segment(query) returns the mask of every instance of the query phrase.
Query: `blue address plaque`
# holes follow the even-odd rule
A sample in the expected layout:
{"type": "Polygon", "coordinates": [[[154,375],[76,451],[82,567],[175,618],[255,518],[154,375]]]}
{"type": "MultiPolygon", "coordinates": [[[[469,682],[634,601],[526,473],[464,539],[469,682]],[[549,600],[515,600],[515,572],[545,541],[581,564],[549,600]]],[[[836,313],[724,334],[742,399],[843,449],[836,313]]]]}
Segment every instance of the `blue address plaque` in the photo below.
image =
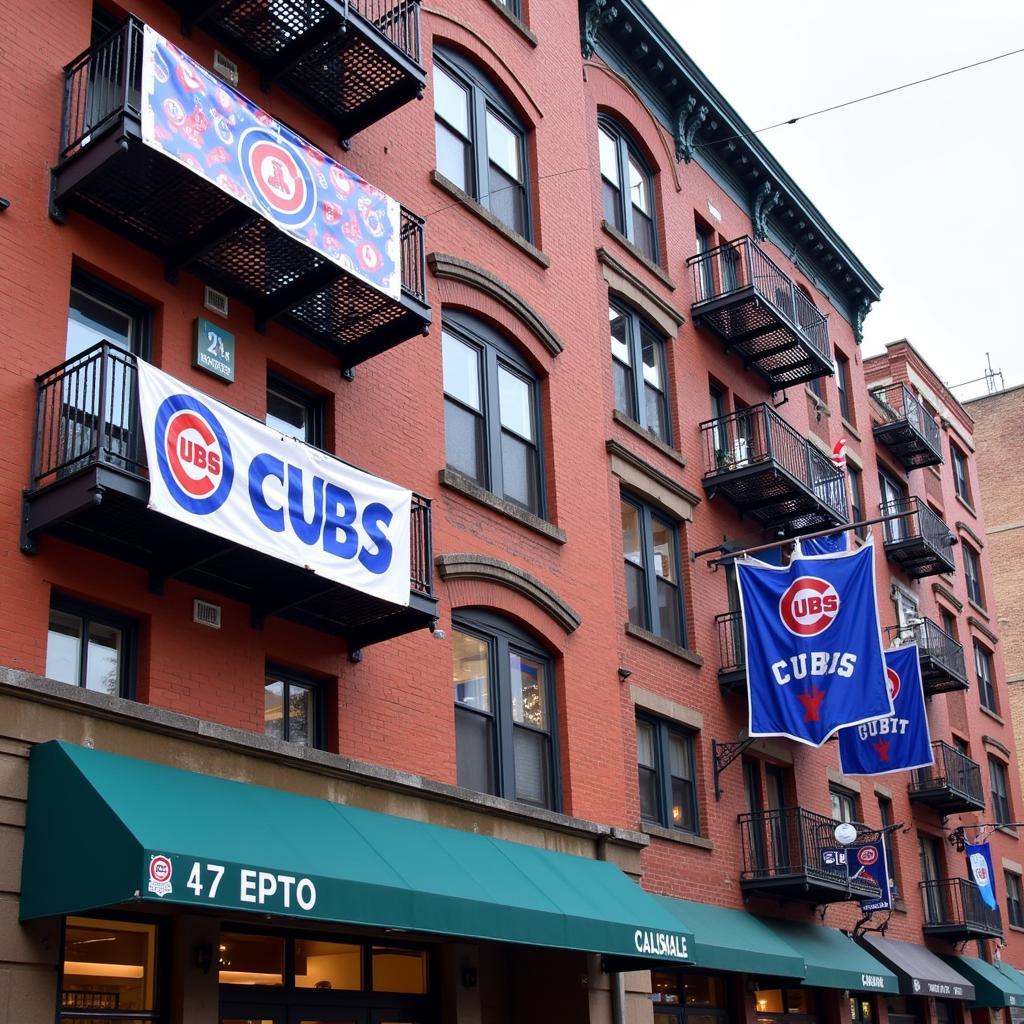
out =
{"type": "Polygon", "coordinates": [[[192,363],[194,367],[229,383],[235,381],[235,338],[232,333],[204,318],[198,318],[194,321],[192,363]]]}

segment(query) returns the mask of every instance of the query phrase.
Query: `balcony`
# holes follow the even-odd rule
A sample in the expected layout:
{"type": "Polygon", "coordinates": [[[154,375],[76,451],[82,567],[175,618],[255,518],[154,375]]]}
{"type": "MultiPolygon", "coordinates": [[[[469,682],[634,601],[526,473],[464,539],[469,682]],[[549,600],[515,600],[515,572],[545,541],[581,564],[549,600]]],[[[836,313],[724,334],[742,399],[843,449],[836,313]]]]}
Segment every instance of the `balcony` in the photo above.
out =
{"type": "MultiPolygon", "coordinates": [[[[158,147],[178,142],[143,141],[143,119],[158,117],[141,92],[144,40],[153,38],[138,20],[132,17],[65,68],[65,95],[60,154],[52,179],[52,214],[59,220],[75,210],[160,257],[171,280],[186,268],[203,281],[251,306],[259,330],[274,320],[336,354],[345,370],[428,330],[432,314],[426,300],[423,221],[404,209],[382,223],[363,225],[353,205],[364,199],[392,211],[398,206],[306,143],[285,150],[294,165],[293,194],[305,197],[311,219],[306,226],[287,229],[270,212],[264,196],[225,173],[209,179],[218,165],[238,158],[212,138],[201,100],[181,126],[180,135],[214,147],[173,158],[158,147]],[[347,241],[345,228],[358,240],[371,225],[376,232],[395,233],[371,253],[378,273],[384,260],[395,268],[386,288],[358,265],[364,246],[347,241]],[[314,226],[322,208],[324,229],[319,236],[314,226]],[[328,232],[327,209],[340,226],[328,232]]],[[[246,98],[232,94],[186,57],[179,57],[195,89],[211,88],[218,98],[206,97],[217,131],[230,140],[237,131],[214,109],[221,98],[261,125],[275,124],[261,111],[250,112],[246,98]]],[[[273,132],[269,141],[255,143],[272,150],[273,132]]],[[[281,179],[263,179],[261,188],[281,179]]],[[[258,166],[275,163],[264,156],[258,166]]]]}
{"type": "Polygon", "coordinates": [[[928,576],[953,572],[955,567],[951,548],[957,542],[945,522],[917,497],[908,497],[884,503],[880,506],[881,516],[898,516],[883,523],[884,547],[888,557],[900,566],[911,578],[918,579],[928,576]]]}
{"type": "Polygon", "coordinates": [[[747,368],[753,368],[763,376],[774,391],[832,374],[834,370],[827,320],[793,282],[750,237],[742,237],[689,258],[696,300],[692,308],[693,321],[714,331],[724,342],[727,351],[737,353],[747,368]]]}
{"type": "Polygon", "coordinates": [[[941,431],[935,419],[927,413],[923,405],[904,384],[900,383],[872,390],[871,394],[884,417],[883,422],[874,424],[873,431],[875,439],[886,447],[908,469],[937,465],[943,462],[941,431]]]}
{"type": "Polygon", "coordinates": [[[343,141],[423,94],[426,78],[420,59],[420,0],[245,0],[167,0],[180,14],[186,35],[196,26],[207,31],[258,70],[264,90],[278,83],[335,127],[343,141]]]}
{"type": "Polygon", "coordinates": [[[889,642],[917,643],[924,691],[927,696],[948,692],[968,689],[963,646],[929,618],[921,618],[903,627],[894,626],[886,627],[886,637],[889,642]]]}
{"type": "Polygon", "coordinates": [[[437,602],[432,590],[431,507],[428,499],[414,495],[411,522],[410,604],[405,608],[342,585],[294,565],[148,510],[149,485],[138,403],[136,358],[105,341],[37,378],[37,402],[31,479],[24,496],[22,550],[32,554],[44,533],[146,568],[152,590],[159,593],[167,579],[177,579],[249,605],[254,626],[259,627],[266,616],[275,615],[344,639],[352,650],[432,625],[437,617],[437,602]]]}
{"type": "Polygon", "coordinates": [[[846,484],[843,474],[836,470],[830,459],[804,438],[767,404],[761,404],[701,424],[704,470],[703,485],[710,498],[720,494],[742,514],[751,516],[766,530],[793,535],[840,525],[848,521],[846,484]]]}
{"type": "Polygon", "coordinates": [[[932,745],[934,764],[928,767],[914,770],[908,790],[909,798],[932,808],[943,816],[985,810],[985,799],[980,765],[944,741],[934,741],[932,745]]]}
{"type": "Polygon", "coordinates": [[[743,857],[741,884],[744,895],[752,894],[784,900],[794,900],[815,905],[851,900],[866,899],[879,896],[879,886],[872,881],[849,877],[842,849],[834,837],[836,820],[798,807],[748,812],[738,816],[743,857]]]}
{"type": "Polygon", "coordinates": [[[970,880],[961,878],[931,879],[920,882],[925,915],[925,921],[922,930],[925,935],[941,936],[952,942],[960,942],[974,939],[1001,938],[1004,934],[999,910],[989,908],[982,900],[976,884],[970,880]]]}
{"type": "Polygon", "coordinates": [[[719,659],[718,680],[722,695],[746,693],[747,681],[742,615],[740,611],[732,611],[717,615],[715,619],[719,650],[719,659]]]}

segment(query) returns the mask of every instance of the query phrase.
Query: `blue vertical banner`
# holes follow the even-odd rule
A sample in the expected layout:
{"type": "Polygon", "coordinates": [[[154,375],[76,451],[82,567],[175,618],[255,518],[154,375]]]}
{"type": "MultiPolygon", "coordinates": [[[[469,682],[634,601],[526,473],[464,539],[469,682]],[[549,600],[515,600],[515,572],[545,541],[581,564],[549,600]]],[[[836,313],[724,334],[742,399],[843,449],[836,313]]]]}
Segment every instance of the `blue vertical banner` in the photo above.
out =
{"type": "Polygon", "coordinates": [[[965,844],[965,851],[970,875],[975,883],[984,902],[991,910],[996,910],[998,906],[994,887],[992,861],[989,843],[985,842],[980,844],[965,844]]]}
{"type": "Polygon", "coordinates": [[[891,909],[891,893],[889,883],[889,874],[884,839],[880,839],[850,847],[847,856],[848,870],[851,880],[856,879],[872,882],[879,887],[880,893],[878,897],[859,901],[861,910],[866,913],[878,910],[891,909]]]}
{"type": "Polygon", "coordinates": [[[870,542],[854,552],[794,558],[786,568],[776,568],[752,561],[736,563],[744,627],[749,705],[749,736],[782,736],[813,746],[820,746],[839,729],[893,714],[880,631],[874,580],[874,547],[870,542]]]}
{"type": "Polygon", "coordinates": [[[839,743],[840,766],[845,774],[878,775],[930,766],[934,761],[925,707],[918,649],[917,644],[909,644],[885,653],[887,679],[894,709],[892,715],[840,730],[839,743]]]}

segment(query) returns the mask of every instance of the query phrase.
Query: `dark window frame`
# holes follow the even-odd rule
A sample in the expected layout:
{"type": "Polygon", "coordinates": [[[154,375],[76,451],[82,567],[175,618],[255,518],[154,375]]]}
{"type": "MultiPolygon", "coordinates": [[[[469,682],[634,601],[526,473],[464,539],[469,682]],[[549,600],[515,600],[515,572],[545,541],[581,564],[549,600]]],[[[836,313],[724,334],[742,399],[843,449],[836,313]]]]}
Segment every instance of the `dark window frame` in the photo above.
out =
{"type": "MultiPolygon", "coordinates": [[[[680,724],[637,710],[636,721],[638,726],[642,723],[654,729],[654,765],[652,771],[656,787],[656,817],[645,817],[641,809],[641,820],[645,821],[686,834],[701,835],[701,820],[697,773],[696,743],[697,731],[680,724]],[[672,783],[674,778],[689,783],[689,814],[694,826],[690,828],[675,823],[672,819],[672,783]],[[671,771],[670,741],[673,736],[685,740],[689,777],[673,775],[671,771]]],[[[638,759],[638,774],[641,767],[638,759]]]]}
{"type": "MultiPolygon", "coordinates": [[[[865,499],[863,481],[864,477],[863,470],[849,461],[847,468],[850,485],[851,500],[850,504],[851,522],[862,522],[865,518],[864,503],[865,499]]],[[[867,536],[868,527],[860,526],[855,529],[855,533],[858,538],[863,539],[867,536]]]]}
{"type": "Polygon", "coordinates": [[[1004,868],[1004,883],[1006,891],[1006,903],[1008,924],[1012,927],[1024,929],[1024,899],[1021,874],[1004,868]]]}
{"type": "Polygon", "coordinates": [[[995,714],[999,714],[999,704],[995,686],[993,655],[991,651],[976,638],[973,640],[975,671],[978,686],[979,701],[981,706],[995,714]]]}
{"type": "Polygon", "coordinates": [[[859,822],[858,796],[855,792],[844,787],[836,785],[829,785],[830,801],[830,813],[832,813],[831,804],[836,800],[842,805],[848,805],[850,813],[848,817],[842,818],[837,818],[832,814],[834,820],[838,821],[859,822]]]}
{"type": "Polygon", "coordinates": [[[471,178],[465,191],[511,231],[532,242],[534,237],[531,163],[529,148],[530,130],[489,77],[470,60],[446,47],[438,45],[433,50],[433,62],[468,92],[468,138],[439,114],[435,103],[434,118],[468,144],[471,178]],[[487,115],[489,111],[518,137],[522,163],[522,205],[523,231],[501,219],[490,203],[489,174],[490,159],[487,141],[487,115]]]}
{"type": "MultiPolygon", "coordinates": [[[[128,614],[112,610],[103,605],[72,597],[54,589],[51,593],[48,611],[56,611],[81,618],[83,625],[82,639],[78,670],[78,682],[73,685],[84,690],[88,660],[88,644],[86,640],[90,622],[95,622],[120,631],[122,639],[121,669],[117,696],[135,701],[137,692],[140,621],[128,614]]],[[[47,639],[49,635],[49,620],[48,616],[47,639]]]]}
{"type": "Polygon", "coordinates": [[[624,565],[632,565],[642,569],[644,585],[643,622],[634,624],[661,638],[684,648],[688,646],[688,631],[685,582],[682,570],[680,523],[657,509],[642,498],[623,489],[620,493],[620,501],[637,508],[641,535],[642,565],[638,566],[623,554],[624,565]],[[658,522],[669,529],[673,550],[674,565],[676,576],[676,607],[679,625],[679,642],[669,639],[662,630],[662,625],[657,615],[658,604],[657,595],[658,574],[654,568],[653,522],[658,522]]]}
{"type": "Polygon", "coordinates": [[[1007,825],[1013,822],[1013,812],[1010,799],[1010,791],[1008,767],[1006,763],[993,755],[988,754],[991,809],[994,821],[1001,825],[1007,825]]]}
{"type": "MultiPolygon", "coordinates": [[[[631,391],[632,409],[615,408],[638,424],[666,445],[673,445],[672,413],[669,386],[671,376],[669,372],[667,340],[650,321],[626,303],[610,296],[608,307],[622,317],[626,325],[627,343],[631,360],[628,369],[632,382],[631,391]],[[661,392],[661,412],[665,430],[660,433],[647,423],[646,383],[643,372],[643,348],[648,340],[656,346],[659,354],[663,377],[661,392]]],[[[612,354],[613,364],[622,362],[612,354]]]]}
{"type": "Polygon", "coordinates": [[[492,328],[468,314],[447,310],[442,315],[442,332],[477,350],[480,356],[481,375],[479,381],[481,410],[473,410],[443,389],[443,400],[482,418],[484,435],[483,481],[454,466],[450,468],[472,478],[476,483],[496,496],[543,519],[547,518],[548,501],[544,443],[541,378],[510,342],[492,328]],[[502,429],[499,401],[499,368],[502,364],[509,373],[524,380],[529,385],[533,404],[533,467],[536,478],[537,501],[535,509],[507,495],[503,486],[502,429]]]}
{"type": "Polygon", "coordinates": [[[289,400],[305,407],[309,417],[310,435],[304,442],[321,450],[327,450],[325,445],[326,435],[326,410],[327,398],[272,370],[268,370],[266,388],[268,400],[271,390],[289,400]]]}
{"type": "Polygon", "coordinates": [[[962,541],[964,571],[965,583],[969,598],[980,607],[985,608],[985,593],[982,581],[980,553],[973,548],[968,542],[962,541]]]}
{"type": "Polygon", "coordinates": [[[969,506],[973,507],[971,492],[969,466],[967,454],[951,439],[949,445],[952,474],[955,492],[958,497],[969,506]]]}
{"type": "Polygon", "coordinates": [[[455,610],[452,615],[452,629],[486,643],[491,684],[492,709],[487,714],[453,699],[454,713],[458,715],[460,709],[476,715],[487,715],[493,723],[493,774],[496,792],[490,795],[557,812],[561,811],[562,801],[555,657],[533,637],[499,613],[481,608],[455,610]],[[546,736],[548,744],[548,780],[550,800],[547,806],[518,798],[516,794],[515,767],[515,731],[517,727],[546,736]],[[511,686],[510,655],[514,651],[544,665],[545,697],[548,719],[546,732],[526,723],[515,723],[513,714],[511,686]]]}
{"type": "Polygon", "coordinates": [[[618,187],[606,179],[599,169],[602,189],[602,216],[652,263],[661,266],[661,253],[656,185],[657,177],[649,162],[628,132],[615,118],[607,114],[598,114],[598,127],[615,143],[617,171],[619,180],[618,187]],[[650,252],[645,251],[642,241],[638,240],[633,218],[634,203],[628,198],[630,158],[634,161],[644,180],[650,204],[650,252]],[[605,182],[609,187],[616,190],[615,219],[608,220],[604,199],[605,182]]]}
{"type": "Polygon", "coordinates": [[[73,293],[77,291],[85,293],[101,303],[112,307],[133,321],[133,334],[132,345],[129,351],[134,355],[147,361],[151,361],[154,311],[152,306],[130,294],[87,272],[75,267],[72,271],[70,286],[68,294],[68,310],[70,314],[73,293]]]}
{"type": "Polygon", "coordinates": [[[890,797],[878,796],[878,803],[883,843],[886,855],[890,888],[893,894],[898,894],[900,888],[899,883],[898,859],[895,843],[895,837],[893,803],[890,797]]]}
{"type": "Polygon", "coordinates": [[[855,425],[852,415],[852,407],[850,401],[850,360],[836,349],[835,355],[836,371],[836,386],[841,417],[851,425],[855,425]]]}
{"type": "Polygon", "coordinates": [[[288,692],[291,685],[312,691],[313,698],[313,719],[310,742],[305,749],[327,750],[326,700],[324,690],[325,680],[301,672],[269,660],[265,665],[264,681],[264,690],[271,681],[284,683],[285,689],[283,700],[285,711],[282,730],[282,742],[293,743],[289,736],[290,722],[288,692]]]}

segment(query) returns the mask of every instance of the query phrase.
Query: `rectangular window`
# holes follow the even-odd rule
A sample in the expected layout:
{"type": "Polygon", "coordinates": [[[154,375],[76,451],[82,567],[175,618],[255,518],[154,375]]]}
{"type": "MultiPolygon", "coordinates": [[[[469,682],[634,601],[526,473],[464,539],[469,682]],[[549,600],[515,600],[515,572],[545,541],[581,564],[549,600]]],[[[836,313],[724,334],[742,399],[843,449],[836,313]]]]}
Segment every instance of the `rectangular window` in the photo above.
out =
{"type": "Polygon", "coordinates": [[[831,815],[834,820],[845,822],[857,822],[856,796],[853,792],[837,787],[830,787],[831,815]]]}
{"type": "Polygon", "coordinates": [[[968,543],[962,543],[965,580],[969,597],[974,603],[981,607],[985,607],[984,594],[981,581],[980,559],[976,551],[968,543]]]}
{"type": "Polygon", "coordinates": [[[1013,821],[1012,812],[1009,799],[1009,791],[1006,765],[989,754],[988,758],[992,801],[991,810],[995,821],[1000,824],[1008,824],[1013,821]]]}
{"type": "Polygon", "coordinates": [[[699,820],[696,794],[693,732],[663,720],[637,716],[637,755],[640,792],[641,817],[645,820],[690,833],[699,832],[699,820]]]}
{"type": "Polygon", "coordinates": [[[946,634],[952,638],[956,639],[958,635],[956,617],[945,608],[940,608],[940,621],[941,627],[946,634]]]}
{"type": "Polygon", "coordinates": [[[824,401],[824,392],[821,378],[815,378],[807,381],[807,386],[817,399],[824,401]]]}
{"type": "Polygon", "coordinates": [[[992,658],[991,653],[975,639],[974,646],[975,667],[981,706],[995,713],[999,711],[995,691],[992,658]]]}
{"type": "Polygon", "coordinates": [[[1024,929],[1024,908],[1022,904],[1021,876],[1013,872],[1006,870],[1004,874],[1006,893],[1007,916],[1011,926],[1024,929]]]}
{"type": "MultiPolygon", "coordinates": [[[[847,466],[850,485],[851,501],[850,509],[852,522],[862,522],[865,517],[864,506],[863,475],[862,471],[848,461],[847,466]]],[[[861,526],[856,529],[856,535],[863,540],[867,535],[867,527],[861,526]]]]}
{"type": "Polygon", "coordinates": [[[283,986],[285,980],[286,940],[280,936],[221,931],[218,952],[219,983],[233,985],[254,985],[278,987],[283,986]]]}
{"type": "Polygon", "coordinates": [[[137,626],[134,620],[103,608],[54,594],[51,599],[48,630],[45,673],[48,678],[113,696],[132,697],[134,690],[134,667],[137,626]]]}
{"type": "Polygon", "coordinates": [[[265,732],[268,736],[306,747],[324,748],[324,728],[321,689],[319,682],[268,667],[265,678],[265,732]]]}
{"type": "Polygon", "coordinates": [[[956,494],[968,505],[972,504],[971,492],[970,488],[967,455],[951,440],[950,448],[951,463],[956,494]]]}
{"type": "Polygon", "coordinates": [[[894,823],[892,800],[880,796],[878,800],[879,806],[880,818],[883,831],[883,842],[887,861],[889,885],[894,895],[898,890],[898,875],[895,848],[893,837],[894,831],[892,827],[894,823]]]}
{"type": "Polygon", "coordinates": [[[267,426],[285,435],[320,448],[324,448],[324,402],[320,397],[287,380],[271,373],[267,381],[267,409],[265,421],[267,426]]]}
{"type": "Polygon", "coordinates": [[[853,424],[852,412],[849,395],[850,377],[849,360],[837,351],[836,356],[836,381],[841,417],[849,423],[853,424]]]}
{"type": "Polygon", "coordinates": [[[102,1011],[113,1011],[123,1018],[135,1012],[149,1016],[156,1010],[157,929],[155,924],[69,916],[66,920],[61,979],[59,1020],[77,1021],[86,1011],[90,1018],[103,1020],[102,1011]]]}

